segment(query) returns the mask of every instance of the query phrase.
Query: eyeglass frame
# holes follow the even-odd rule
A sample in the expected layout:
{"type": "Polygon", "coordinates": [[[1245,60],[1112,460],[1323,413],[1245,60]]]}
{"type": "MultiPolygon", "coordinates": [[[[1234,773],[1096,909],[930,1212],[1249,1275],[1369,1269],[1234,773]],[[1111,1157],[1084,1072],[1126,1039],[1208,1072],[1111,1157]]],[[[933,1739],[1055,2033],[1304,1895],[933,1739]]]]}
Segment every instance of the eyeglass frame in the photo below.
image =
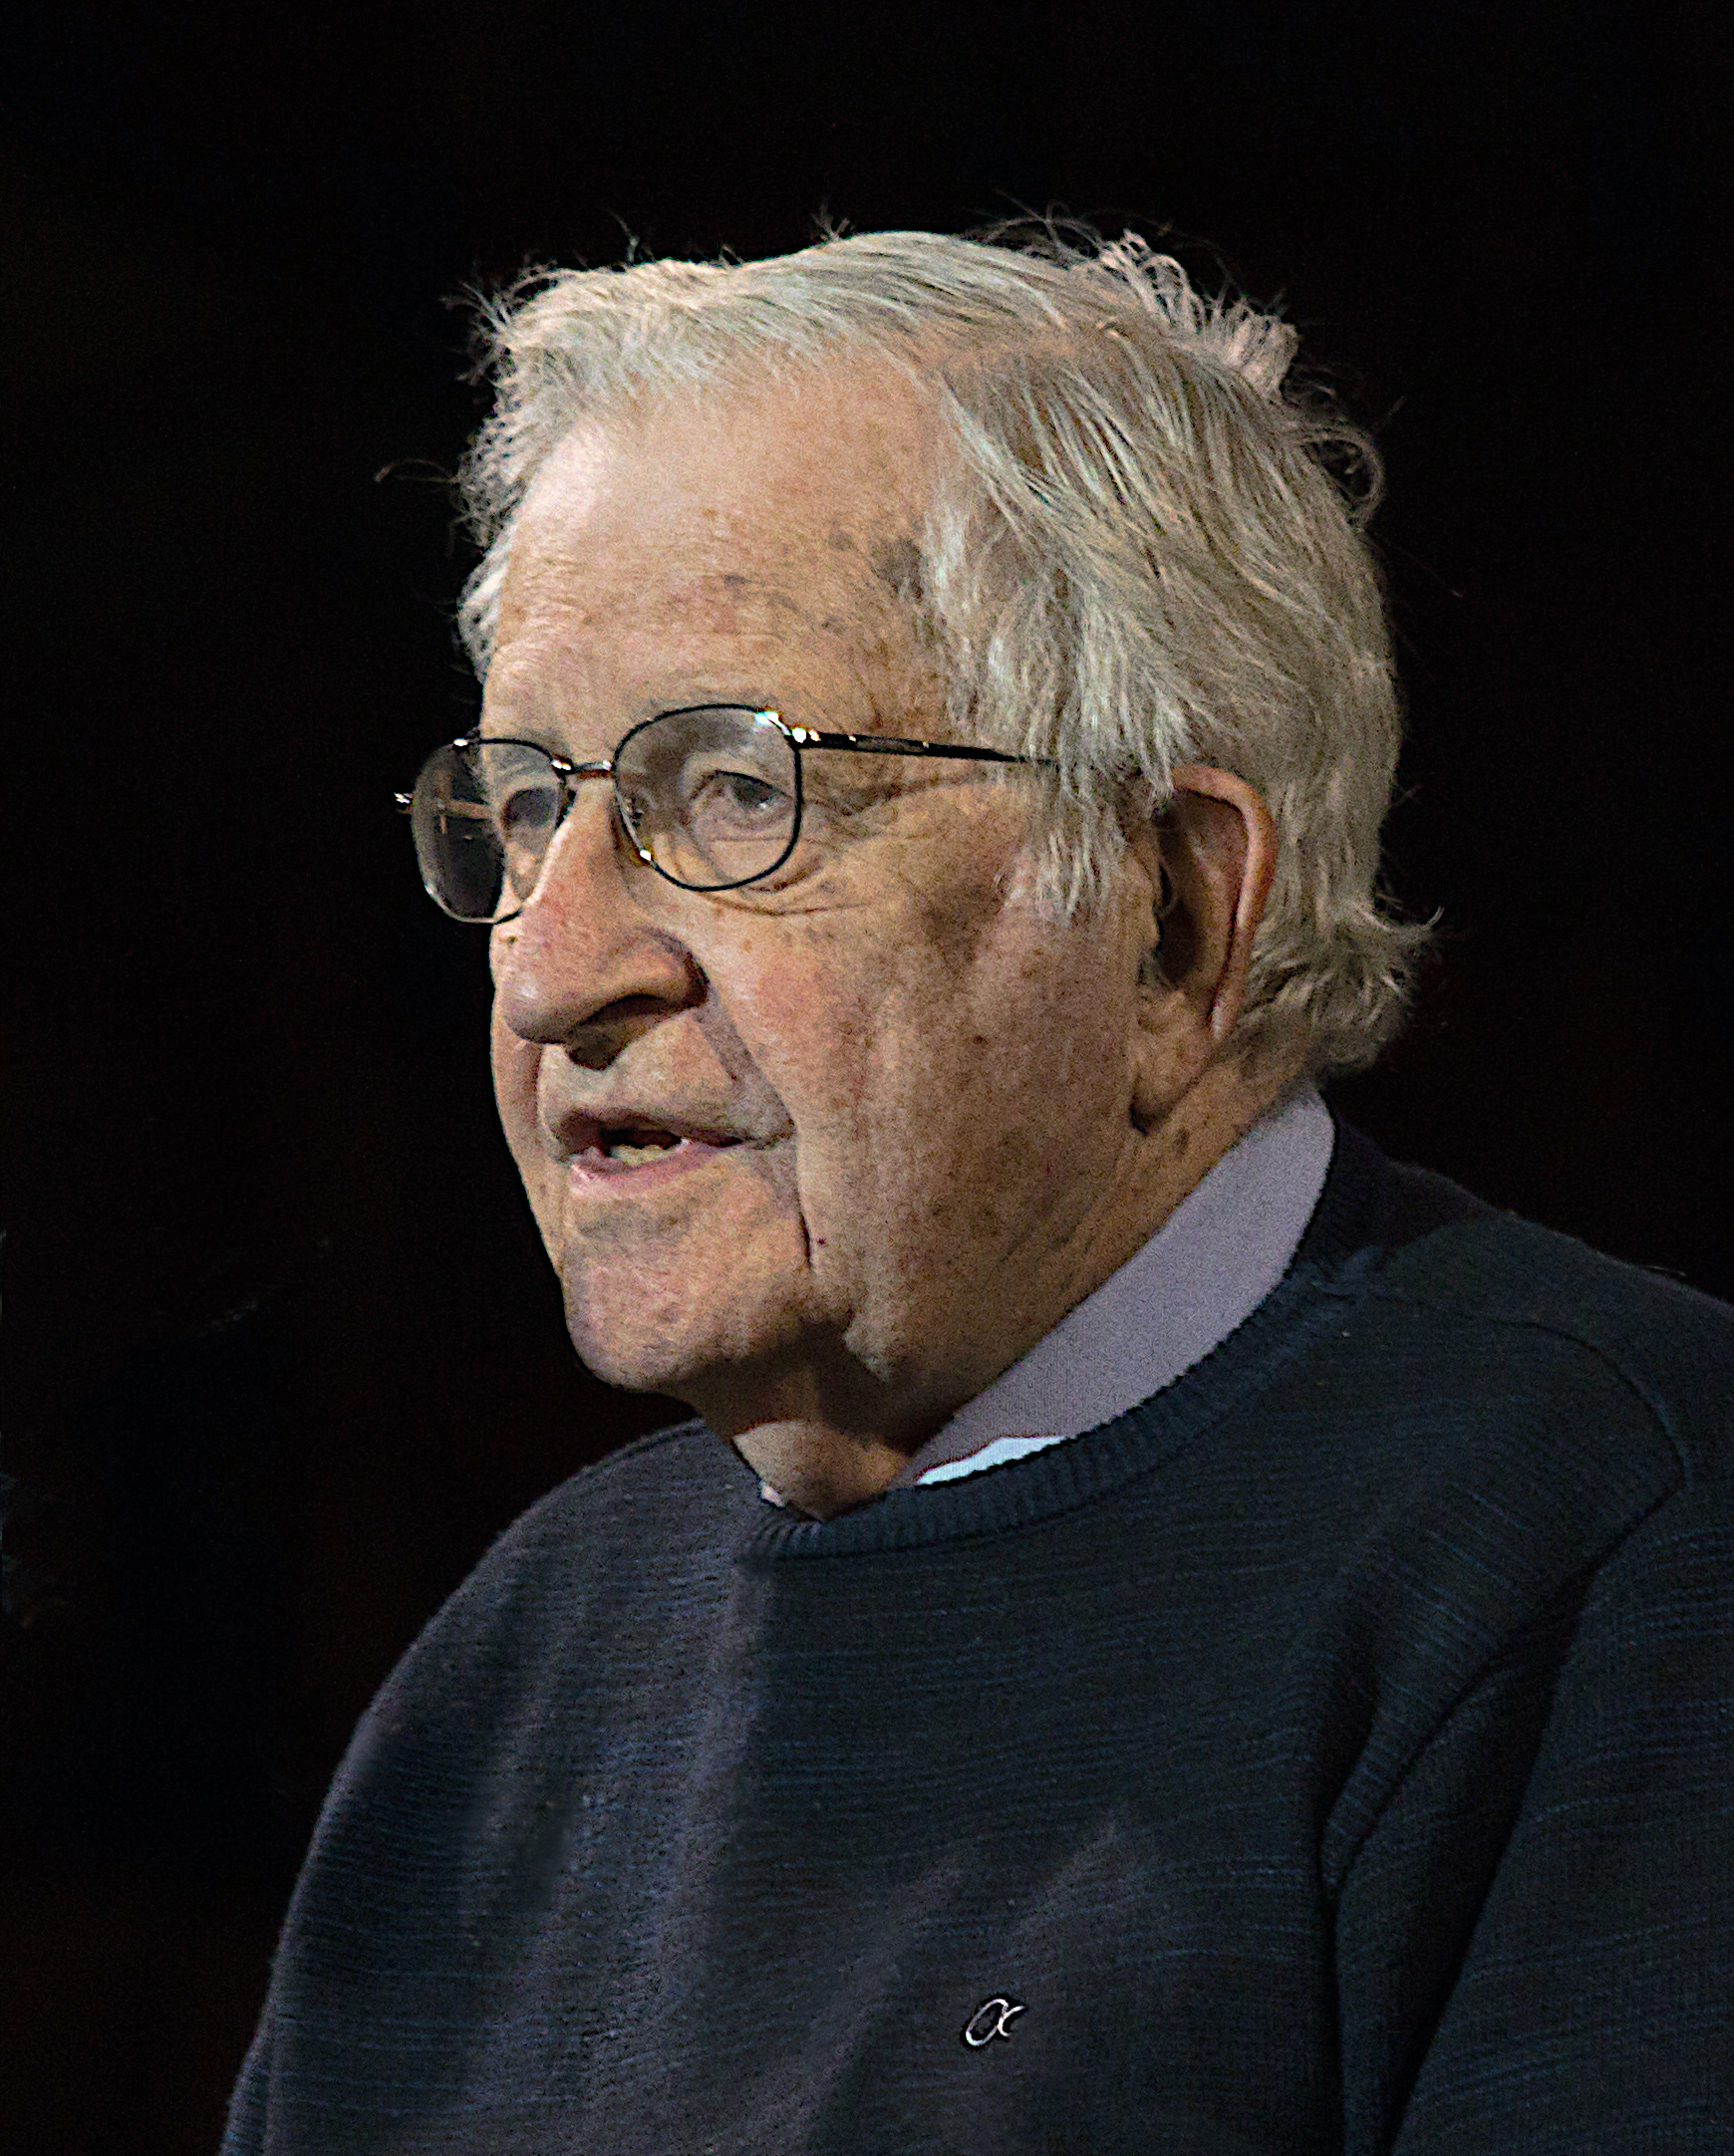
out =
{"type": "MultiPolygon", "coordinates": [[[[773,875],[791,856],[799,840],[804,796],[802,749],[816,748],[873,754],[891,754],[1054,768],[1054,759],[1022,755],[976,744],[935,743],[900,737],[821,730],[791,723],[775,708],[726,703],[706,703],[660,711],[628,728],[609,757],[575,762],[534,741],[469,732],[439,745],[424,759],[423,769],[441,748],[464,751],[484,744],[527,748],[544,757],[562,785],[562,803],[548,839],[548,853],[577,799],[576,782],[589,777],[608,777],[618,823],[638,859],[676,888],[703,896],[746,887],[773,875]],[[690,886],[661,867],[634,834],[614,775],[621,752],[635,736],[664,719],[688,716],[707,711],[735,711],[775,726],[788,740],[794,752],[794,809],[789,843],[773,863],[751,875],[716,886],[690,886]]],[[[442,912],[462,925],[495,927],[520,917],[528,898],[511,912],[480,919],[453,915],[432,891],[428,892],[442,912]]],[[[413,814],[415,789],[393,794],[400,814],[413,814]]]]}

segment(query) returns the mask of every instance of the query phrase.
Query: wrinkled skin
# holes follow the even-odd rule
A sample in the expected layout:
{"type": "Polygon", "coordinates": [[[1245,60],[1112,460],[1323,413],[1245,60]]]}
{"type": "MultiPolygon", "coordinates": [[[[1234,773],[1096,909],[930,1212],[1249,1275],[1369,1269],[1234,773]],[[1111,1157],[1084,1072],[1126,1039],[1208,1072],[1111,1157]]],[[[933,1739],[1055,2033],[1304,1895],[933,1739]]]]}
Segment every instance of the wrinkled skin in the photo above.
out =
{"type": "MultiPolygon", "coordinates": [[[[505,1131],[563,1289],[573,1343],[603,1378],[686,1400],[799,1508],[826,1516],[872,1497],[933,1432],[1118,1267],[1282,1089],[1287,1072],[1252,1076],[1230,1042],[1275,841],[1264,804],[1231,774],[1191,770],[1169,826],[1137,828],[1106,910],[1065,927],[1041,922],[1028,895],[1031,782],[962,764],[810,755],[813,797],[800,856],[773,889],[701,895],[670,887],[624,846],[604,781],[586,781],[522,915],[492,932],[494,1080],[505,1131]],[[725,1144],[670,1175],[585,1177],[573,1163],[609,1116],[683,1123],[725,1144]],[[1152,943],[1159,854],[1179,888],[1178,978],[1139,976],[1152,943]]],[[[864,368],[759,396],[670,404],[613,430],[575,429],[531,487],[506,578],[483,724],[583,759],[608,755],[629,726],[661,709],[717,700],[775,706],[792,723],[944,739],[945,697],[904,596],[934,423],[909,386],[864,368]]]]}

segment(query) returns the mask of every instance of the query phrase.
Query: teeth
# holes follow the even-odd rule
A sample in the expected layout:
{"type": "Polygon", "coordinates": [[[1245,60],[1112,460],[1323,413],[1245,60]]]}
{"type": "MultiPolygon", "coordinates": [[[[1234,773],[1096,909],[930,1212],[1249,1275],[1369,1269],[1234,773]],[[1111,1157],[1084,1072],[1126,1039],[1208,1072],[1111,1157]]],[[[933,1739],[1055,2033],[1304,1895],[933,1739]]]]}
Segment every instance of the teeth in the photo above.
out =
{"type": "Polygon", "coordinates": [[[610,1142],[606,1148],[606,1157],[630,1165],[638,1165],[662,1157],[681,1142],[672,1139],[666,1143],[635,1144],[622,1141],[610,1142]]]}

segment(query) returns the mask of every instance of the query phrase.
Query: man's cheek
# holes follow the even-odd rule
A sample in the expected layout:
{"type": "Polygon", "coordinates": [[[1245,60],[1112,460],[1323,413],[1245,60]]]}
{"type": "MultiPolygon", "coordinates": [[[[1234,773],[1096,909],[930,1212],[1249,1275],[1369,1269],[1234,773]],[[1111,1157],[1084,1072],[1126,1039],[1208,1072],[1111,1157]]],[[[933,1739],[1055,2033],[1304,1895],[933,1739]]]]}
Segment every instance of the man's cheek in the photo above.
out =
{"type": "Polygon", "coordinates": [[[768,1147],[752,1149],[743,1162],[757,1182],[772,1212],[788,1216],[800,1216],[803,1213],[800,1173],[800,1144],[797,1138],[783,1141],[768,1147]]]}
{"type": "Polygon", "coordinates": [[[490,1035],[490,1063],[496,1106],[509,1143],[517,1157],[521,1140],[533,1137],[536,1128],[537,1088],[540,1052],[536,1044],[520,1039],[495,1016],[490,1035]]]}
{"type": "Polygon", "coordinates": [[[740,1245],[743,1263],[749,1242],[753,1264],[765,1263],[767,1251],[775,1251],[774,1270],[785,1277],[791,1269],[809,1275],[809,1283],[827,1305],[845,1294],[858,1269],[851,1254],[871,1222],[870,1197],[861,1190],[861,1178],[823,1140],[797,1137],[751,1155],[750,1164],[760,1202],[735,1216],[742,1231],[750,1224],[759,1231],[740,1245]]]}

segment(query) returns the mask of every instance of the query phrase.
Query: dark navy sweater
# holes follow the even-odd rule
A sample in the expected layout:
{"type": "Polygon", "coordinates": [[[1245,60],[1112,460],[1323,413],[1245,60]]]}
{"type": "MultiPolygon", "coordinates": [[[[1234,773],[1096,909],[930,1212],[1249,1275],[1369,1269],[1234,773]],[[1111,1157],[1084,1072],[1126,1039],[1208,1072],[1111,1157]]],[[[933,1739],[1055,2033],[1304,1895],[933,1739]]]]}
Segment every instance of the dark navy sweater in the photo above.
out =
{"type": "Polygon", "coordinates": [[[781,2152],[1203,2156],[1611,2156],[1734,2151],[1734,1311],[1492,1210],[1343,1133],[1316,1216],[1284,1283],[1205,1363],[1116,1422],[1028,1459],[811,1521],[773,1510],[733,1452],[699,1424],[649,1437],[572,1479],[513,1525],[420,1638],[364,1720],[332,1789],[284,1928],[264,2017],[232,2105],[228,2156],[427,2151],[427,2156],[781,2156],[781,2152]]]}

